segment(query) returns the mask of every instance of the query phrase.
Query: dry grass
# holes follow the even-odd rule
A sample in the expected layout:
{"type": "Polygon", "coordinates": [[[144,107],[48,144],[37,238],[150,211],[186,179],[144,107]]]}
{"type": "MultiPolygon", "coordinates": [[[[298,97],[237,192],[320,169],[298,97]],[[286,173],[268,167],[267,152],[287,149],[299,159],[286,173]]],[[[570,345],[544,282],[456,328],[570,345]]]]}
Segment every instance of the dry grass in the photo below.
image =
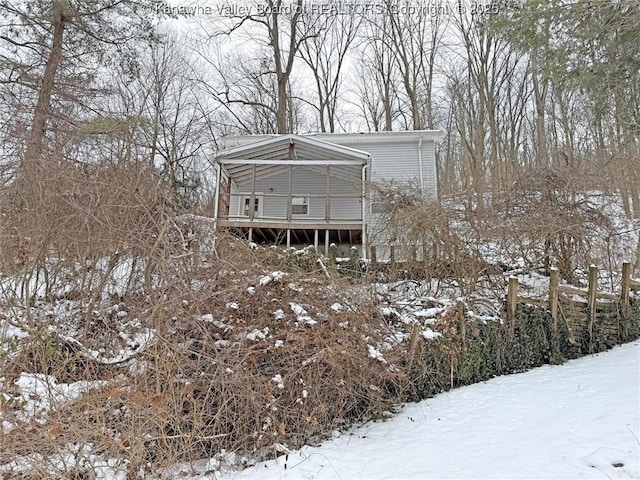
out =
{"type": "MultiPolygon", "coordinates": [[[[608,217],[606,211],[611,199],[591,196],[587,193],[582,179],[569,169],[548,169],[531,170],[518,177],[511,189],[493,200],[493,208],[483,223],[488,234],[500,239],[500,246],[505,251],[511,251],[513,255],[525,259],[534,267],[542,265],[547,274],[551,266],[557,266],[563,279],[571,282],[575,281],[575,269],[586,269],[592,263],[604,265],[604,258],[598,258],[597,250],[605,251],[594,243],[606,239],[610,242],[609,248],[615,248],[613,219],[608,217]]],[[[607,265],[611,269],[618,269],[620,265],[607,265]]]]}
{"type": "Polygon", "coordinates": [[[386,350],[384,362],[368,357],[369,346],[380,347],[387,332],[374,295],[365,288],[356,290],[331,267],[318,264],[316,255],[294,256],[275,249],[252,249],[242,242],[219,237],[213,249],[206,224],[189,217],[175,218],[166,192],[151,173],[132,167],[109,167],[89,173],[67,166],[50,171],[58,187],[44,185],[4,198],[0,243],[20,248],[3,248],[2,271],[17,279],[17,293],[6,286],[1,319],[26,333],[24,338],[5,341],[0,359],[3,375],[0,417],[14,427],[0,432],[2,478],[92,478],[106,459],[112,459],[131,478],[143,478],[177,463],[215,457],[230,463],[243,463],[242,454],[258,460],[318,440],[336,428],[381,415],[402,398],[407,379],[400,369],[402,351],[386,350]],[[46,399],[22,397],[15,381],[24,378],[24,371],[46,381],[46,399]],[[44,288],[34,287],[34,275],[43,280],[44,288]],[[81,386],[83,390],[71,396],[63,394],[81,386]]]}
{"type": "Polygon", "coordinates": [[[123,250],[135,251],[146,251],[173,210],[170,193],[153,172],[141,165],[84,167],[64,163],[39,168],[36,181],[18,182],[8,188],[0,198],[2,255],[1,269],[5,273],[44,261],[49,256],[71,259],[85,258],[90,254],[96,257],[104,257],[123,250]]]}
{"type": "Polygon", "coordinates": [[[421,278],[445,280],[456,285],[464,295],[469,294],[475,291],[480,281],[488,279],[490,274],[499,273],[483,256],[482,248],[486,240],[474,226],[467,211],[459,205],[443,204],[425,199],[415,192],[406,187],[380,186],[379,198],[384,198],[384,212],[381,216],[378,228],[380,232],[373,241],[375,243],[399,245],[400,259],[403,263],[402,268],[421,278]]]}
{"type": "Polygon", "coordinates": [[[425,277],[452,278],[464,293],[471,293],[488,274],[500,273],[495,267],[548,271],[553,266],[558,268],[563,279],[573,283],[577,280],[576,271],[586,269],[592,263],[617,271],[623,261],[632,261],[622,244],[623,235],[617,229],[616,220],[610,216],[617,198],[587,191],[588,178],[583,178],[570,169],[546,168],[523,172],[513,183],[509,189],[487,198],[482,208],[475,203],[472,195],[446,199],[438,203],[426,201],[408,187],[381,186],[378,196],[384,199],[385,212],[382,216],[379,229],[385,233],[378,240],[381,244],[392,243],[411,246],[420,264],[407,267],[411,270],[422,270],[425,277]]]}
{"type": "MultiPolygon", "coordinates": [[[[69,443],[92,446],[92,453],[122,461],[131,479],[182,461],[213,457],[224,451],[250,455],[254,460],[278,454],[279,448],[293,448],[318,441],[331,430],[380,415],[401,399],[406,379],[393,364],[400,362],[400,352],[389,352],[386,364],[368,357],[368,345],[381,345],[384,332],[382,318],[372,299],[362,295],[343,299],[341,312],[330,308],[343,286],[328,279],[316,280],[299,271],[260,286],[260,278],[267,278],[256,253],[237,243],[232,250],[255,261],[248,269],[225,259],[202,268],[196,278],[202,285],[195,291],[179,284],[167,285],[162,300],[154,305],[143,301],[138,319],[156,332],[155,342],[131,359],[118,365],[103,365],[88,360],[78,351],[61,354],[60,346],[69,346],[54,335],[47,342],[36,339],[26,341],[20,354],[4,362],[8,383],[22,371],[48,373],[65,380],[107,380],[107,384],[68,404],[64,403],[43,417],[42,423],[14,430],[1,440],[11,448],[4,451],[26,455],[64,450],[69,443]],[[291,303],[302,306],[316,323],[311,325],[292,310],[291,303]],[[65,374],[72,363],[75,375],[65,374]],[[51,341],[57,344],[52,351],[47,348],[51,341]]],[[[94,331],[90,334],[106,338],[105,332],[94,331]]]]}
{"type": "MultiPolygon", "coordinates": [[[[0,475],[4,478],[93,478],[104,467],[126,472],[127,478],[147,478],[164,471],[169,479],[178,475],[171,466],[211,457],[211,468],[274,456],[307,443],[315,443],[335,429],[382,415],[416,388],[407,376],[407,341],[388,349],[389,327],[379,308],[379,298],[366,284],[372,280],[345,278],[311,250],[299,256],[274,248],[250,248],[246,243],[219,235],[214,243],[208,220],[199,217],[176,216],[169,191],[152,172],[135,165],[107,166],[89,172],[67,164],[47,170],[46,181],[0,193],[0,272],[11,275],[2,282],[1,328],[19,328],[24,338],[6,338],[0,345],[0,418],[11,427],[0,430],[0,475]],[[16,382],[29,380],[46,385],[32,398],[26,398],[16,382]],[[370,357],[370,347],[383,353],[384,360],[370,357]]],[[[420,267],[424,276],[449,278],[465,293],[473,292],[481,279],[491,276],[482,245],[499,230],[497,209],[480,217],[475,211],[423,204],[410,195],[395,195],[387,211],[398,240],[424,246],[420,267]]],[[[512,223],[502,231],[504,243],[530,238],[521,248],[545,249],[545,234],[584,236],[586,221],[599,222],[599,215],[546,219],[545,203],[533,210],[536,223],[527,222],[527,207],[540,203],[535,189],[519,188],[520,195],[506,197],[502,215],[512,223]],[[569,230],[568,218],[581,222],[569,230]]]]}

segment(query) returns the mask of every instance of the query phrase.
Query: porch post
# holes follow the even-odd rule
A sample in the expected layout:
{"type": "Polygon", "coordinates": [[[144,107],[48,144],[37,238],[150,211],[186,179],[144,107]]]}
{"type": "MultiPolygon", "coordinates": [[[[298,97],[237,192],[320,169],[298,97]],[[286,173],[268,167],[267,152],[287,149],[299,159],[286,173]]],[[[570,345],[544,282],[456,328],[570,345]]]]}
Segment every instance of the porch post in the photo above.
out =
{"type": "Polygon", "coordinates": [[[256,176],[256,164],[254,163],[252,167],[252,188],[250,200],[249,211],[249,220],[252,221],[254,220],[255,198],[256,176]]]}
{"type": "Polygon", "coordinates": [[[325,232],[325,251],[325,255],[328,255],[329,249],[329,229],[326,229],[325,232]]]}
{"type": "MultiPolygon", "coordinates": [[[[288,222],[291,222],[292,218],[292,176],[293,166],[289,163],[288,170],[288,194],[287,213],[287,217],[286,217],[288,222]]],[[[289,247],[289,245],[286,246],[289,247]]]]}
{"type": "Polygon", "coordinates": [[[325,220],[328,224],[330,220],[331,201],[330,200],[330,167],[328,164],[326,167],[326,186],[325,209],[325,220]]]}
{"type": "Polygon", "coordinates": [[[363,165],[361,175],[361,180],[362,184],[361,189],[362,198],[361,203],[361,207],[362,211],[361,216],[362,225],[361,230],[361,247],[362,251],[361,256],[365,261],[368,257],[368,245],[366,235],[366,165],[363,165]]]}
{"type": "Polygon", "coordinates": [[[218,212],[219,210],[220,188],[221,176],[221,172],[222,166],[220,163],[216,163],[217,168],[216,171],[216,192],[214,202],[214,210],[213,214],[214,226],[214,230],[217,226],[217,222],[219,214],[218,212]]]}

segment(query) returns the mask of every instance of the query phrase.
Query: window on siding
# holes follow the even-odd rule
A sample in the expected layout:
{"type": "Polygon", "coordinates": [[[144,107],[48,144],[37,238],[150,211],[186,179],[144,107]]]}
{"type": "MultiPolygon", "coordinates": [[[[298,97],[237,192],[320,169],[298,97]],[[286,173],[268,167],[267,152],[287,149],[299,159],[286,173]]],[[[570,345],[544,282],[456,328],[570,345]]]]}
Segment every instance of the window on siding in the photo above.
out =
{"type": "MultiPolygon", "coordinates": [[[[251,197],[244,197],[243,200],[243,204],[242,215],[248,217],[249,217],[250,213],[250,209],[251,197]]],[[[259,197],[254,197],[254,218],[259,216],[259,211],[260,201],[259,197]]]]}
{"type": "Polygon", "coordinates": [[[291,213],[295,215],[308,215],[309,201],[309,197],[291,197],[291,213]]]}
{"type": "Polygon", "coordinates": [[[383,202],[376,201],[372,201],[374,202],[371,202],[370,207],[371,214],[381,214],[385,213],[385,206],[383,202]]]}
{"type": "Polygon", "coordinates": [[[384,214],[386,209],[385,199],[381,192],[371,192],[369,199],[369,206],[371,214],[384,214]]]}

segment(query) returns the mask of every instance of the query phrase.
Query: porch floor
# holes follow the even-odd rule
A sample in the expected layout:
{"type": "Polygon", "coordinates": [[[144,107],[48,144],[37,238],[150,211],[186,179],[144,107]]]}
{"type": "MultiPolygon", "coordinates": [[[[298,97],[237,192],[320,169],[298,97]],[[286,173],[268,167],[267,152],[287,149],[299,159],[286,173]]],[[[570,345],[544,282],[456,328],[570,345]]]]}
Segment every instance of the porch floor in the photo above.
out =
{"type": "Polygon", "coordinates": [[[359,245],[362,241],[362,230],[350,228],[330,229],[300,228],[274,228],[254,225],[253,227],[226,227],[234,235],[254,242],[260,244],[272,244],[285,246],[298,245],[306,246],[313,245],[317,248],[323,248],[332,243],[339,245],[359,245]],[[287,230],[289,233],[289,238],[287,241],[287,230]]]}

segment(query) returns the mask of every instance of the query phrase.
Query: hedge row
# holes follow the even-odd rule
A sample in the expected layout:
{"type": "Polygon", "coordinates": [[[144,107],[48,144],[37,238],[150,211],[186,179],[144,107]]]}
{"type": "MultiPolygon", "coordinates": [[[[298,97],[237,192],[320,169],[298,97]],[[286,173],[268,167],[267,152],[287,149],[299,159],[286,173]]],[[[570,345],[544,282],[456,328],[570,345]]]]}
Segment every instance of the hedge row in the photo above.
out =
{"type": "Polygon", "coordinates": [[[566,321],[561,317],[555,330],[550,310],[530,305],[519,305],[514,321],[478,323],[466,320],[462,312],[454,319],[448,334],[423,345],[421,355],[422,361],[415,364],[410,373],[414,388],[411,400],[417,400],[429,397],[446,390],[487,380],[495,376],[521,372],[546,364],[558,364],[570,359],[609,349],[615,345],[631,341],[640,337],[640,302],[635,302],[626,312],[616,306],[606,311],[598,311],[591,335],[587,328],[587,311],[583,312],[584,326],[581,333],[574,335],[570,332],[566,321]]]}

